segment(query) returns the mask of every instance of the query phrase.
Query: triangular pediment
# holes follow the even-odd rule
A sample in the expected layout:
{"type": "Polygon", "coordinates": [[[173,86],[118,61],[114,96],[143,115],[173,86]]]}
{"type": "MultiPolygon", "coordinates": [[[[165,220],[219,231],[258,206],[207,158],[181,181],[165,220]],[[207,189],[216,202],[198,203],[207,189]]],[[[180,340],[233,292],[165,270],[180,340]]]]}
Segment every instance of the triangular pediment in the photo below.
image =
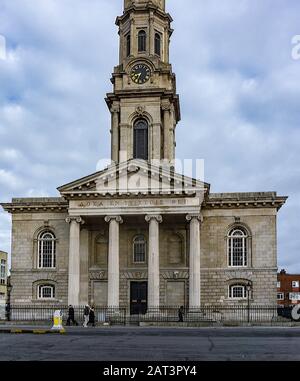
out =
{"type": "Polygon", "coordinates": [[[109,166],[103,170],[60,187],[58,189],[62,196],[69,196],[74,197],[77,195],[81,197],[85,195],[89,197],[94,194],[102,196],[111,195],[167,195],[171,194],[180,195],[180,194],[187,195],[203,194],[209,192],[209,185],[205,183],[189,177],[176,173],[171,168],[153,165],[143,160],[133,159],[126,162],[109,166]]]}

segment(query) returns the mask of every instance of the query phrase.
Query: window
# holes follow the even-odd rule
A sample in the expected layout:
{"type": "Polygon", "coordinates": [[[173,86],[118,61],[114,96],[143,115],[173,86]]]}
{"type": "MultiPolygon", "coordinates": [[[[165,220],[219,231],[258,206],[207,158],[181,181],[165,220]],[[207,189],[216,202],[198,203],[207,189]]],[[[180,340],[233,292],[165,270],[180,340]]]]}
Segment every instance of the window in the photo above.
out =
{"type": "Polygon", "coordinates": [[[134,263],[145,263],[146,261],[146,241],[144,236],[142,235],[135,237],[133,244],[134,259],[134,263]]]}
{"type": "Polygon", "coordinates": [[[141,30],[138,34],[138,51],[141,52],[145,52],[146,50],[146,32],[143,30],[141,30]]]}
{"type": "Polygon", "coordinates": [[[6,282],[6,261],[5,259],[1,259],[0,270],[0,284],[5,284],[6,282]]]}
{"type": "Polygon", "coordinates": [[[277,300],[284,300],[284,293],[277,293],[277,300]]]}
{"type": "Polygon", "coordinates": [[[156,33],[155,36],[155,54],[159,56],[161,56],[161,37],[159,33],[156,33]]]}
{"type": "Polygon", "coordinates": [[[293,281],[292,284],[292,288],[299,288],[299,281],[293,281]]]}
{"type": "Polygon", "coordinates": [[[247,293],[246,286],[244,285],[237,284],[235,285],[231,285],[229,288],[229,298],[234,299],[243,299],[247,298],[247,293]]]}
{"type": "Polygon", "coordinates": [[[229,232],[228,239],[228,263],[230,267],[247,267],[247,235],[243,228],[234,228],[229,232]]]}
{"type": "Polygon", "coordinates": [[[292,301],[300,301],[300,293],[289,293],[289,299],[292,301]]]}
{"type": "Polygon", "coordinates": [[[146,120],[142,119],[135,121],[134,128],[134,134],[133,132],[134,138],[134,150],[133,154],[134,158],[146,160],[148,160],[148,124],[146,120]]]}
{"type": "Polygon", "coordinates": [[[129,57],[131,53],[131,36],[129,33],[126,37],[126,56],[129,57]]]}
{"type": "Polygon", "coordinates": [[[6,283],[6,260],[2,259],[1,258],[0,273],[0,283],[1,285],[5,285],[6,283]]]}
{"type": "Polygon", "coordinates": [[[39,285],[38,288],[38,299],[54,299],[55,297],[55,287],[52,285],[39,285]]]}
{"type": "Polygon", "coordinates": [[[281,282],[279,281],[277,281],[277,288],[280,288],[281,286],[281,282]]]}
{"type": "Polygon", "coordinates": [[[56,240],[54,234],[48,231],[46,232],[41,233],[38,239],[38,251],[39,255],[38,262],[38,267],[41,268],[55,268],[56,266],[56,240]]]}

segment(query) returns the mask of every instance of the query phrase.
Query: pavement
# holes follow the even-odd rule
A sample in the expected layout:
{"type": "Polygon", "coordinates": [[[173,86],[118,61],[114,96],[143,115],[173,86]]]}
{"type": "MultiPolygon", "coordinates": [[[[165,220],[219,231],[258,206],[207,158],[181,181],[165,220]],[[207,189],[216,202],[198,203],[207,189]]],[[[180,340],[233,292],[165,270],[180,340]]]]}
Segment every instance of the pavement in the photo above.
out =
{"type": "MultiPolygon", "coordinates": [[[[13,361],[126,361],[254,361],[300,361],[300,328],[265,327],[229,328],[225,327],[211,328],[182,328],[106,327],[97,328],[66,327],[66,335],[10,334],[0,333],[0,360],[13,361]]],[[[42,326],[34,327],[20,326],[19,329],[44,330],[50,327],[42,326]]],[[[0,331],[12,329],[12,327],[0,326],[0,331]]]]}

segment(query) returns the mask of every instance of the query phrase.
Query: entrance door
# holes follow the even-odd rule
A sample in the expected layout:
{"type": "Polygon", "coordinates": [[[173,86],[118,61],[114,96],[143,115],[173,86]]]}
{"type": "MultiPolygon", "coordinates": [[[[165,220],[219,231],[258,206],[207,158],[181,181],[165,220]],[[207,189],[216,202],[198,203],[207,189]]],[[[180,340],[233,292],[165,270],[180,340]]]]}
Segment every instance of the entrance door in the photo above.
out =
{"type": "Polygon", "coordinates": [[[131,282],[130,289],[130,311],[131,315],[144,314],[146,314],[147,310],[147,282],[131,282]]]}

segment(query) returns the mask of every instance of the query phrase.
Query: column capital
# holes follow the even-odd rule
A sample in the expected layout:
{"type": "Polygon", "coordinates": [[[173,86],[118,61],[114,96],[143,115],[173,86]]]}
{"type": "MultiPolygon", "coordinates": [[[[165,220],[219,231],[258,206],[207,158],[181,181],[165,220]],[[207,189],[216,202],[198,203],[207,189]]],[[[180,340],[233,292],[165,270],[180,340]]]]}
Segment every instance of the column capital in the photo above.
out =
{"type": "Polygon", "coordinates": [[[166,100],[168,101],[164,101],[161,103],[161,107],[163,111],[171,111],[171,105],[170,101],[166,100]]]}
{"type": "Polygon", "coordinates": [[[105,222],[109,223],[110,221],[114,220],[119,223],[122,224],[123,222],[123,220],[121,216],[106,216],[105,218],[105,222]]]}
{"type": "Polygon", "coordinates": [[[198,221],[202,223],[203,221],[203,215],[200,213],[196,213],[194,214],[189,214],[186,216],[186,220],[188,221],[192,221],[193,219],[197,219],[198,221]]]}
{"type": "Polygon", "coordinates": [[[158,223],[162,223],[163,219],[161,215],[146,215],[145,220],[147,221],[145,222],[149,222],[153,219],[155,219],[158,223]]]}
{"type": "Polygon", "coordinates": [[[119,113],[120,111],[120,104],[118,102],[114,102],[110,109],[111,113],[119,113]]]}
{"type": "Polygon", "coordinates": [[[70,224],[71,222],[75,222],[79,224],[82,224],[82,226],[85,222],[82,218],[81,216],[71,216],[67,217],[65,221],[70,224]]]}

